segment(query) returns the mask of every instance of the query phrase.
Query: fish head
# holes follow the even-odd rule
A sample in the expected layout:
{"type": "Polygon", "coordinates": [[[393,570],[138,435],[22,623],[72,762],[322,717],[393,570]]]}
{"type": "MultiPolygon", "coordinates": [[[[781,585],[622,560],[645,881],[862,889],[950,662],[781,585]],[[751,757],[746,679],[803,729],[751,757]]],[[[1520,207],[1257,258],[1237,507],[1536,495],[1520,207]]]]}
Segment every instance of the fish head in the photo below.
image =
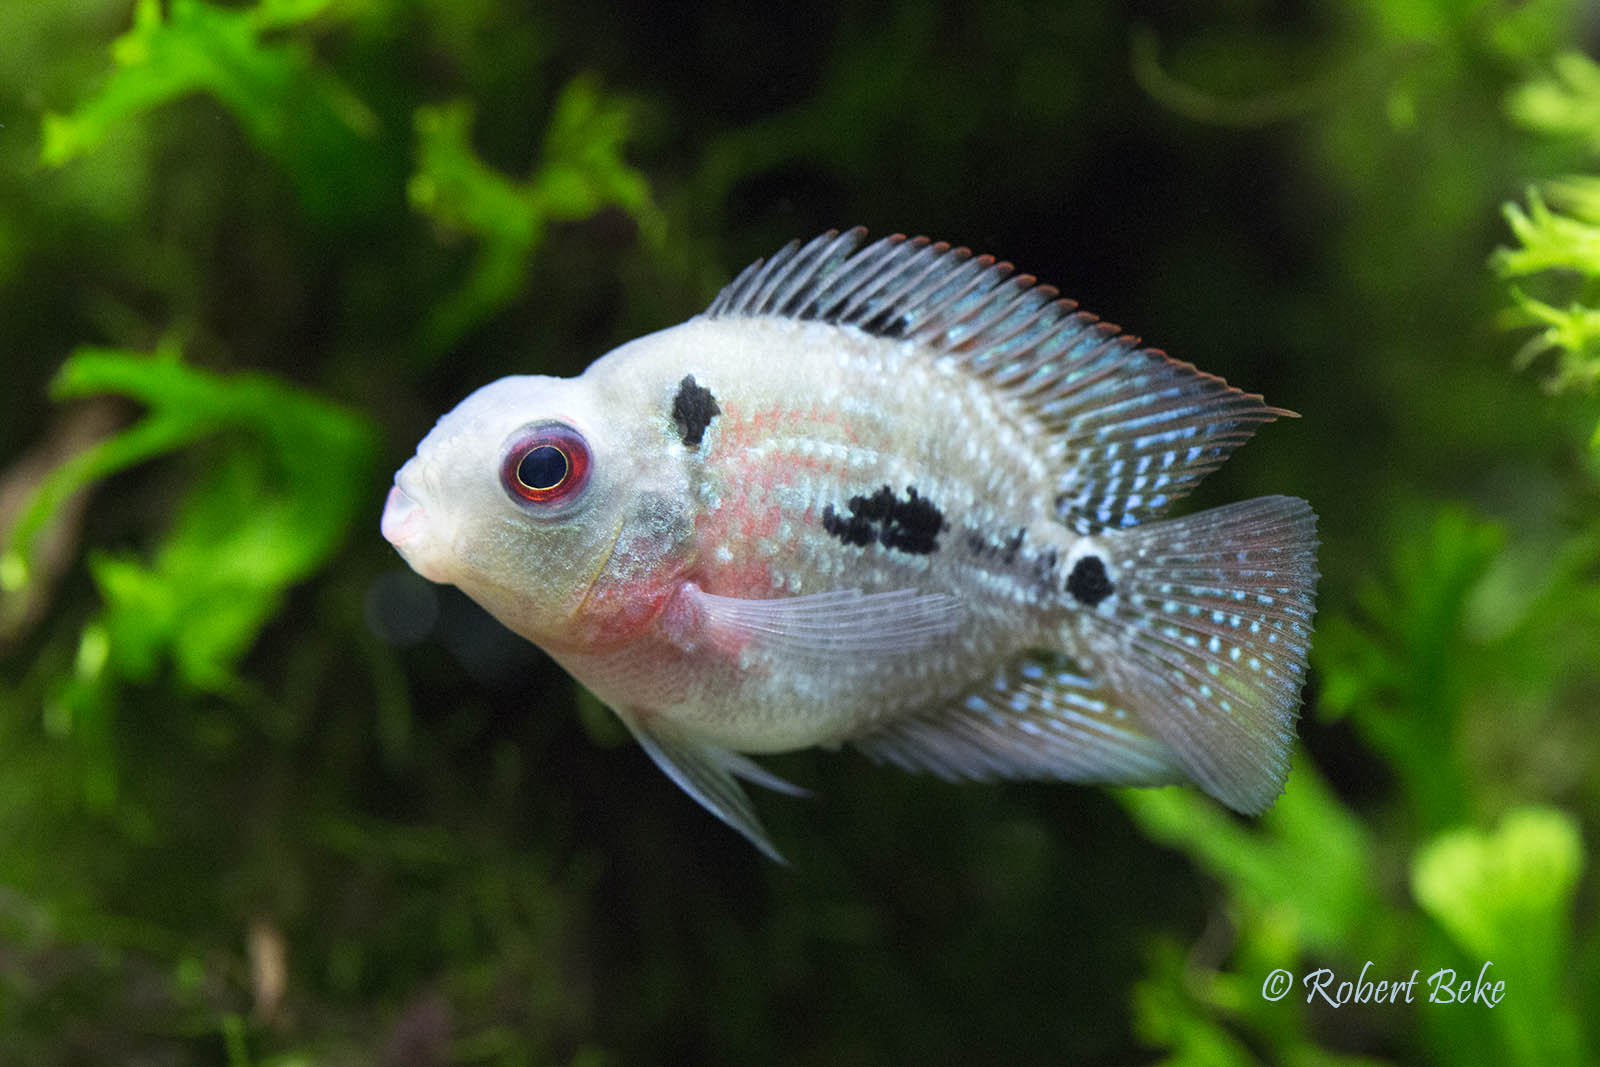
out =
{"type": "Polygon", "coordinates": [[[513,376],[482,387],[441,418],[396,475],[382,514],[381,532],[415,571],[433,582],[455,584],[514,631],[548,648],[562,644],[596,583],[606,571],[637,504],[640,488],[651,483],[648,452],[638,448],[625,412],[585,377],[513,376]]]}

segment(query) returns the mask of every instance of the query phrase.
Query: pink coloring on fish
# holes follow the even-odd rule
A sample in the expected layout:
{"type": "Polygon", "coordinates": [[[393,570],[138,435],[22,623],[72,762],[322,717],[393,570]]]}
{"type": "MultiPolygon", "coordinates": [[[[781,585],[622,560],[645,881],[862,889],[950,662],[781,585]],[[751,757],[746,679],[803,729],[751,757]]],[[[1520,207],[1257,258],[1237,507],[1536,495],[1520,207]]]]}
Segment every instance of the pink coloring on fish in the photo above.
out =
{"type": "Polygon", "coordinates": [[[994,258],[900,234],[869,243],[859,228],[794,244],[744,270],[700,316],[616,348],[577,377],[509,376],[479,389],[441,419],[394,478],[381,530],[419,575],[459,587],[511,629],[544,649],[617,714],[659,767],[711,812],[778,859],[739,780],[797,793],[749,756],[851,744],[875,760],[953,780],[1019,778],[1134,785],[1191,782],[1239,812],[1262,812],[1284,788],[1310,638],[1316,570],[1315,516],[1304,500],[1272,495],[1172,519],[1164,513],[1281,409],[1145,346],[994,258]]]}

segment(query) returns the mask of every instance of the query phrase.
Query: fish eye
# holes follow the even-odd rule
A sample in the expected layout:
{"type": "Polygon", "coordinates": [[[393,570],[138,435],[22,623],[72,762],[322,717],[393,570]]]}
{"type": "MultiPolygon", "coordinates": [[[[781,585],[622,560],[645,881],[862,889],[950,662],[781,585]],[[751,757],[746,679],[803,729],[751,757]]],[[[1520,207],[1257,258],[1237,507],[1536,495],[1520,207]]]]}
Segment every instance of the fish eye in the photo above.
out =
{"type": "Polygon", "coordinates": [[[508,494],[517,501],[547,506],[564,503],[573,499],[581,492],[588,478],[592,458],[586,441],[575,429],[561,423],[549,423],[523,429],[513,435],[504,451],[500,467],[501,481],[508,494]]]}
{"type": "Polygon", "coordinates": [[[540,444],[524,454],[517,467],[517,480],[521,486],[539,492],[551,491],[559,487],[566,479],[570,470],[570,465],[565,453],[552,444],[540,444]]]}

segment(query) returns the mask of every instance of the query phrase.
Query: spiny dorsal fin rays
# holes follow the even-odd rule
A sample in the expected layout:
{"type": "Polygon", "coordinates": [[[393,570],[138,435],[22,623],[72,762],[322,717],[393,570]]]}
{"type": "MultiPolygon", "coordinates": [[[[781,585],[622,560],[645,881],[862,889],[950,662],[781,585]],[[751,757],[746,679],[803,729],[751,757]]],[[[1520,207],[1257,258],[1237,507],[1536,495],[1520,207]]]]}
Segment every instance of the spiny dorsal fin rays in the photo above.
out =
{"type": "Polygon", "coordinates": [[[802,291],[813,292],[816,282],[834,272],[857,248],[864,231],[858,229],[844,232],[830,231],[802,246],[800,240],[792,241],[769,258],[755,260],[725,286],[705,312],[708,317],[786,314],[792,317],[807,317],[796,311],[787,312],[783,310],[793,296],[802,291]],[[792,275],[797,285],[784,287],[785,298],[777,303],[770,299],[781,279],[792,275]]]}
{"type": "Polygon", "coordinates": [[[1055,289],[989,256],[898,233],[864,246],[864,228],[830,231],[806,243],[793,242],[765,261],[754,262],[720,293],[704,313],[710,318],[772,316],[826,322],[882,336],[913,340],[1015,399],[1046,432],[1057,436],[1057,513],[1081,531],[1127,526],[1160,514],[1219,465],[1263,423],[1289,413],[1148,347],[1060,297],[1055,289]]]}
{"type": "Polygon", "coordinates": [[[804,293],[809,281],[818,270],[826,269],[830,261],[841,262],[848,257],[852,247],[848,234],[842,234],[831,242],[813,242],[794,258],[788,277],[788,284],[774,288],[769,304],[779,314],[783,314],[796,298],[804,293]]]}

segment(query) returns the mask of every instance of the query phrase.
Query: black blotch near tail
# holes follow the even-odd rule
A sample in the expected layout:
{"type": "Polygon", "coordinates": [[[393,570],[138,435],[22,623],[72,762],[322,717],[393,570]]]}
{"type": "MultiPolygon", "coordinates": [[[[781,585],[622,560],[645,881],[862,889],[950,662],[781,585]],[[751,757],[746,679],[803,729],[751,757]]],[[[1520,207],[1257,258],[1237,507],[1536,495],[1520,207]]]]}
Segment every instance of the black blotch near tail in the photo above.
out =
{"type": "Polygon", "coordinates": [[[914,554],[929,554],[937,550],[937,535],[945,526],[943,514],[930,500],[919,495],[915,487],[907,487],[905,500],[900,499],[887,484],[870,495],[857,495],[848,500],[849,516],[842,516],[830,504],[823,510],[822,523],[826,532],[848,545],[864,547],[876,541],[886,548],[914,554]]]}
{"type": "Polygon", "coordinates": [[[1103,562],[1098,556],[1086,555],[1077,561],[1067,579],[1065,590],[1082,603],[1091,607],[1099,603],[1112,594],[1114,588],[1103,562]]]}
{"type": "Polygon", "coordinates": [[[721,413],[720,408],[710,390],[697,384],[692,375],[687,375],[682,380],[673,402],[671,415],[684,446],[691,449],[699,447],[706,429],[713,417],[721,413]]]}

